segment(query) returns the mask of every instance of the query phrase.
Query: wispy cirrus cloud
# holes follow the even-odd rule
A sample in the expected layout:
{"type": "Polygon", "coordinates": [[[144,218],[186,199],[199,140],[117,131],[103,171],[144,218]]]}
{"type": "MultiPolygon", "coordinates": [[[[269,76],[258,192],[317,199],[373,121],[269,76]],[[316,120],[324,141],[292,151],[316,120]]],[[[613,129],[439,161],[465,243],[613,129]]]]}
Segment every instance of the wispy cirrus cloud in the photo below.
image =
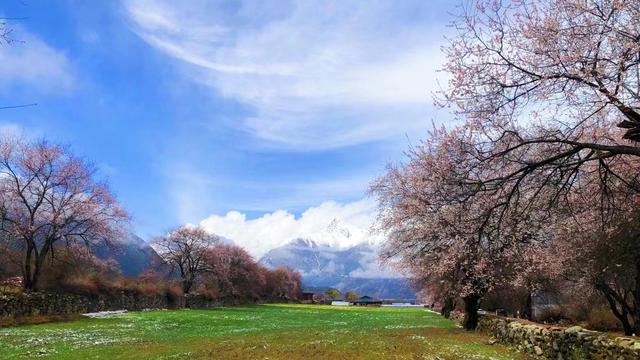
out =
{"type": "Polygon", "coordinates": [[[237,126],[258,138],[295,150],[320,150],[389,139],[426,127],[432,113],[430,92],[436,88],[436,70],[443,60],[439,47],[443,30],[439,25],[424,21],[431,7],[428,2],[412,2],[378,1],[374,2],[312,1],[287,2],[273,1],[208,2],[204,1],[178,2],[164,0],[124,1],[125,7],[135,32],[150,45],[187,65],[184,73],[193,80],[211,87],[215,93],[237,100],[252,107],[255,111],[237,126]]]}
{"type": "MultiPolygon", "coordinates": [[[[9,44],[0,44],[0,92],[7,92],[16,86],[26,87],[35,93],[58,94],[66,92],[74,88],[75,82],[72,66],[67,56],[61,51],[51,46],[37,36],[21,26],[17,25],[12,27],[14,31],[10,34],[15,41],[9,44]]],[[[0,104],[0,106],[7,106],[13,104],[0,104]]]]}

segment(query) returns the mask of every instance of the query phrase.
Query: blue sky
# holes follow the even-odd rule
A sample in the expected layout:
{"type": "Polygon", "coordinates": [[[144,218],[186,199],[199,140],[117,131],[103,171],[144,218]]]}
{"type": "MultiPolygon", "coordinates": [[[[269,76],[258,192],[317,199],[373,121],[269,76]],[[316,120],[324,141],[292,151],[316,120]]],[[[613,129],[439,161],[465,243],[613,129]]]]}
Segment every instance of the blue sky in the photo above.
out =
{"type": "Polygon", "coordinates": [[[372,200],[363,200],[369,182],[382,173],[387,162],[400,160],[407,144],[425,136],[432,122],[447,116],[435,110],[431,96],[444,76],[435,72],[443,61],[441,51],[451,6],[447,2],[405,1],[56,1],[5,0],[0,9],[2,15],[27,19],[9,22],[17,42],[0,48],[0,106],[38,102],[38,106],[0,111],[0,131],[69,144],[74,152],[96,163],[125,207],[132,213],[134,230],[146,238],[183,223],[198,223],[207,219],[221,227],[242,217],[240,226],[276,218],[276,212],[295,222],[318,209],[328,210],[323,219],[343,210],[350,214],[372,211],[372,200]]]}

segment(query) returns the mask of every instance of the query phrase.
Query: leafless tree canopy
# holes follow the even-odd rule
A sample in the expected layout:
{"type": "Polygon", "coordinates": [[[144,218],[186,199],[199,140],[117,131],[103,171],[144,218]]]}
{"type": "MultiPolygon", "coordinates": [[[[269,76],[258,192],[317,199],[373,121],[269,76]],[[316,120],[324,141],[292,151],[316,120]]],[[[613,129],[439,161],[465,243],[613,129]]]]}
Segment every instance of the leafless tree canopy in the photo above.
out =
{"type": "Polygon", "coordinates": [[[1,229],[5,237],[16,243],[16,247],[24,253],[23,271],[25,289],[36,289],[43,263],[47,257],[54,257],[55,245],[60,243],[70,245],[80,242],[88,245],[98,242],[110,243],[120,235],[121,225],[129,218],[105,185],[94,180],[92,167],[62,147],[44,142],[29,142],[17,139],[1,139],[0,144],[0,201],[1,229]]]}
{"type": "Polygon", "coordinates": [[[152,246],[165,261],[179,271],[182,281],[184,293],[189,293],[200,274],[207,270],[207,264],[204,260],[206,250],[216,245],[219,241],[218,237],[210,234],[200,227],[187,227],[185,226],[171,232],[166,236],[157,239],[153,242],[152,246]]]}

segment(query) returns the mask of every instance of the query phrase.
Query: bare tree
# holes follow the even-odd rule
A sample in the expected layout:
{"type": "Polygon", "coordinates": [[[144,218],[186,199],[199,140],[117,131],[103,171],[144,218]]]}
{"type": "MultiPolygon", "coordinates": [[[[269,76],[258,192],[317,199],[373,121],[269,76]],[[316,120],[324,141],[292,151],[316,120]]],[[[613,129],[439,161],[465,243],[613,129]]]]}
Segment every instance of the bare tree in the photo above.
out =
{"type": "Polygon", "coordinates": [[[28,142],[17,139],[0,139],[0,230],[24,252],[23,273],[23,287],[28,290],[37,290],[38,282],[46,257],[54,258],[57,243],[69,245],[80,242],[88,246],[97,242],[109,243],[120,235],[121,226],[128,218],[127,214],[120,206],[105,184],[93,180],[94,171],[91,165],[74,156],[67,150],[62,147],[44,142],[28,142]]]}
{"type": "Polygon", "coordinates": [[[181,278],[183,291],[185,294],[189,293],[198,278],[207,268],[207,264],[204,260],[206,250],[211,248],[219,242],[219,237],[207,233],[203,228],[185,226],[172,231],[168,235],[156,239],[152,244],[152,246],[164,260],[168,264],[179,271],[181,278]]]}

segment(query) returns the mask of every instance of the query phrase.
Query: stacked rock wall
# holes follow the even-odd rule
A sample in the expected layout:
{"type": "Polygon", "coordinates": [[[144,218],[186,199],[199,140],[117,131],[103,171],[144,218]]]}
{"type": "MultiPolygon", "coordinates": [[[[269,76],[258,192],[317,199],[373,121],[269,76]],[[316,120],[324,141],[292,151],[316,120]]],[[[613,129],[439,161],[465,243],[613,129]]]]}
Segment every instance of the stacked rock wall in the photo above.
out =
{"type": "Polygon", "coordinates": [[[541,325],[522,323],[516,320],[492,316],[484,316],[480,319],[478,330],[488,333],[500,342],[513,345],[522,351],[544,358],[557,360],[580,359],[612,359],[617,360],[640,359],[640,338],[630,337],[611,337],[604,333],[584,329],[578,326],[563,328],[545,327],[541,325]]]}
{"type": "Polygon", "coordinates": [[[225,302],[219,301],[213,301],[201,295],[189,296],[181,296],[177,298],[160,295],[148,296],[135,293],[122,292],[118,294],[90,296],[60,293],[38,292],[29,292],[25,293],[0,294],[0,317],[24,317],[38,315],[56,315],[75,314],[115,310],[124,310],[137,311],[147,309],[172,309],[189,308],[198,309],[229,305],[225,302]]]}

